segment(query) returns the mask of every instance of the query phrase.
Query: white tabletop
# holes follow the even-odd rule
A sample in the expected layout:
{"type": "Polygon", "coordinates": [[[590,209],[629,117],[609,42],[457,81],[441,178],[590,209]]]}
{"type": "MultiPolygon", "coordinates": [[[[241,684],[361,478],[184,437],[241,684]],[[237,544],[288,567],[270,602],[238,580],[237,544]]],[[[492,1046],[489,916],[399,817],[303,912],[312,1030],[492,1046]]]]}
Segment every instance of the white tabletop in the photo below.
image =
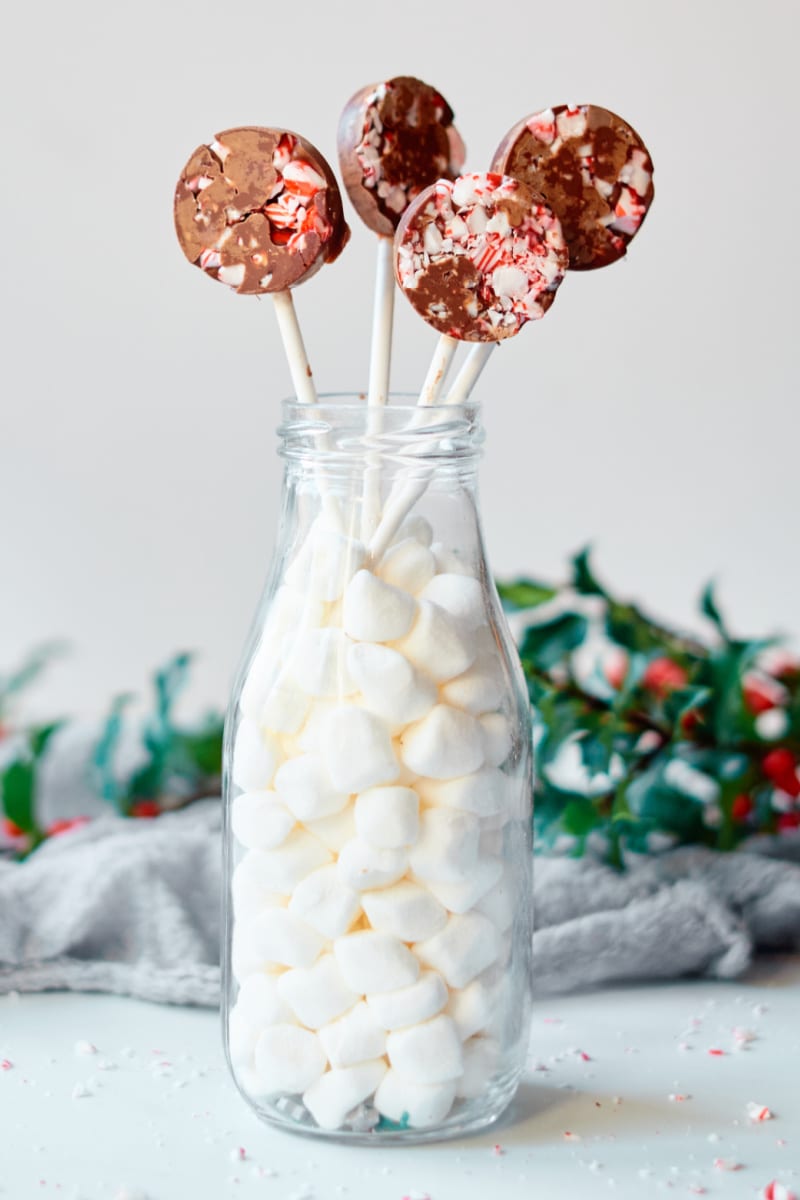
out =
{"type": "Polygon", "coordinates": [[[774,1179],[800,1196],[800,957],[763,963],[742,983],[695,982],[624,988],[537,1003],[532,1028],[530,1069],[512,1108],[493,1130],[466,1141],[403,1149],[347,1147],[286,1135],[261,1124],[244,1105],[225,1074],[216,1013],[154,1006],[122,998],[57,994],[0,998],[0,1182],[0,1197],[21,1200],[63,1197],[84,1200],[261,1200],[459,1200],[657,1196],[663,1193],[754,1198],[774,1179]],[[773,1119],[753,1122],[748,1113],[748,1102],[769,1108],[773,1119]]]}

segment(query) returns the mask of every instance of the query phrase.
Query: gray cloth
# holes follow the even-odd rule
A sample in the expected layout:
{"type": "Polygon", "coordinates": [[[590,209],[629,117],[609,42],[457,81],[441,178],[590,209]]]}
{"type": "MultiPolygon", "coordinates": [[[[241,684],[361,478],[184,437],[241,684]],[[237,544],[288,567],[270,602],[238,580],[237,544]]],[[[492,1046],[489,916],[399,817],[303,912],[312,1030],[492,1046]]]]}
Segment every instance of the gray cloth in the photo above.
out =
{"type": "MultiPolygon", "coordinates": [[[[62,989],[115,992],[160,1002],[214,1006],[219,996],[220,870],[220,805],[211,799],[153,821],[106,817],[47,842],[24,864],[0,863],[0,991],[62,989]]],[[[544,994],[632,979],[661,979],[687,975],[733,978],[747,967],[755,950],[800,947],[800,865],[750,853],[724,855],[699,848],[685,848],[645,861],[621,875],[590,860],[536,859],[534,969],[536,991],[544,994]]]]}

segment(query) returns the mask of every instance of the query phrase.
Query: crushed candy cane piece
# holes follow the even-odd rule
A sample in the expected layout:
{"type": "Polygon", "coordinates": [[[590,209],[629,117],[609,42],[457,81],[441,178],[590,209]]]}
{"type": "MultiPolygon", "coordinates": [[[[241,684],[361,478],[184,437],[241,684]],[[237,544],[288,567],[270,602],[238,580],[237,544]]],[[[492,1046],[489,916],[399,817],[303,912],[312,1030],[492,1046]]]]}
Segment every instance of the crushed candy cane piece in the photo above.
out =
{"type": "Polygon", "coordinates": [[[680,1103],[685,1102],[691,1099],[691,1095],[687,1094],[677,1093],[670,1093],[668,1098],[671,1102],[680,1103]]]}
{"type": "Polygon", "coordinates": [[[13,1069],[13,1065],[12,1061],[7,1058],[5,1058],[0,1061],[0,1070],[7,1071],[13,1069]]]}
{"type": "Polygon", "coordinates": [[[566,1141],[571,1141],[576,1142],[582,1140],[580,1135],[571,1131],[565,1131],[562,1138],[566,1141]]]}
{"type": "Polygon", "coordinates": [[[720,1057],[725,1055],[725,1051],[720,1048],[715,1047],[708,1049],[708,1055],[715,1057],[720,1057]]]}
{"type": "Polygon", "coordinates": [[[499,1157],[505,1155],[505,1149],[499,1144],[494,1144],[492,1151],[493,1155],[499,1157]]]}
{"type": "Polygon", "coordinates": [[[247,1159],[247,1153],[245,1148],[241,1146],[233,1148],[230,1152],[229,1157],[232,1162],[243,1161],[247,1159]]]}
{"type": "Polygon", "coordinates": [[[743,1165],[735,1160],[718,1157],[714,1161],[713,1166],[715,1170],[730,1172],[735,1172],[743,1169],[743,1165]]]}
{"type": "Polygon", "coordinates": [[[772,1181],[764,1187],[760,1194],[761,1200],[797,1200],[795,1193],[791,1192],[786,1186],[777,1181],[772,1181]]]}
{"type": "Polygon", "coordinates": [[[78,1040],[74,1046],[74,1054],[81,1056],[90,1056],[97,1053],[97,1049],[95,1045],[85,1040],[78,1040]]]}
{"type": "Polygon", "coordinates": [[[91,1097],[94,1093],[85,1083],[77,1082],[72,1089],[71,1098],[74,1100],[91,1097]]]}
{"type": "Polygon", "coordinates": [[[746,1106],[748,1116],[751,1122],[757,1123],[767,1121],[773,1119],[773,1115],[770,1109],[766,1106],[750,1101],[746,1106]]]}
{"type": "Polygon", "coordinates": [[[757,1039],[757,1034],[753,1031],[743,1027],[734,1027],[732,1032],[734,1043],[739,1047],[750,1044],[757,1039]]]}

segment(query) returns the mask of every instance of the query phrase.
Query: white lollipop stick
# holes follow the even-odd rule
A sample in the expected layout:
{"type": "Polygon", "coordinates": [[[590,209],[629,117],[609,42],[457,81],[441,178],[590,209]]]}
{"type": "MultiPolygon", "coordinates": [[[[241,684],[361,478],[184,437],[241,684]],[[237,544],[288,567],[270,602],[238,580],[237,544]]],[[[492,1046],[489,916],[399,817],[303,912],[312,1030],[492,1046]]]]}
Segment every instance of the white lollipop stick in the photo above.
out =
{"type": "Polygon", "coordinates": [[[481,342],[472,347],[451,388],[442,402],[447,405],[465,404],[471,394],[480,376],[497,344],[496,342],[481,342]]]}
{"type": "Polygon", "coordinates": [[[459,344],[458,340],[445,334],[441,334],[423,384],[418,402],[419,406],[431,406],[439,403],[439,397],[450,365],[456,350],[459,344]]]}
{"type": "MultiPolygon", "coordinates": [[[[367,426],[368,436],[378,436],[382,428],[382,410],[388,401],[390,374],[395,288],[393,269],[393,243],[390,237],[381,236],[378,241],[367,403],[369,411],[367,426]]],[[[362,514],[362,539],[366,540],[374,531],[380,517],[380,476],[378,455],[374,453],[368,456],[364,487],[362,514]]]]}
{"type": "Polygon", "coordinates": [[[272,294],[273,303],[297,401],[302,404],[315,404],[318,399],[312,373],[290,290],[286,289],[272,294]]]}

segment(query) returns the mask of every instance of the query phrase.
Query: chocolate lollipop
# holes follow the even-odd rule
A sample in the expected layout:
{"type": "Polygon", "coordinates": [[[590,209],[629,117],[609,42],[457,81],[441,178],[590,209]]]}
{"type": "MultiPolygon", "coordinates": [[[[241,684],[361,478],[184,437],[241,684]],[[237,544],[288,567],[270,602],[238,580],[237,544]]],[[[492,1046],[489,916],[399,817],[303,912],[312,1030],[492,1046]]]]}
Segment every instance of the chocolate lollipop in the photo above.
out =
{"type": "Polygon", "coordinates": [[[338,186],[329,165],[311,143],[291,131],[251,126],[229,129],[195,151],[182,171],[175,193],[174,213],[176,233],[186,258],[210,276],[244,294],[272,294],[298,401],[311,403],[317,400],[312,375],[289,289],[311,277],[326,262],[333,262],[350,238],[338,186]]]}
{"type": "Polygon", "coordinates": [[[495,153],[491,167],[521,180],[543,196],[560,220],[569,249],[571,270],[586,270],[605,266],[625,255],[627,246],[642,224],[654,196],[652,159],[637,132],[621,118],[608,110],[592,105],[554,107],[525,118],[508,132],[495,153]]]}

